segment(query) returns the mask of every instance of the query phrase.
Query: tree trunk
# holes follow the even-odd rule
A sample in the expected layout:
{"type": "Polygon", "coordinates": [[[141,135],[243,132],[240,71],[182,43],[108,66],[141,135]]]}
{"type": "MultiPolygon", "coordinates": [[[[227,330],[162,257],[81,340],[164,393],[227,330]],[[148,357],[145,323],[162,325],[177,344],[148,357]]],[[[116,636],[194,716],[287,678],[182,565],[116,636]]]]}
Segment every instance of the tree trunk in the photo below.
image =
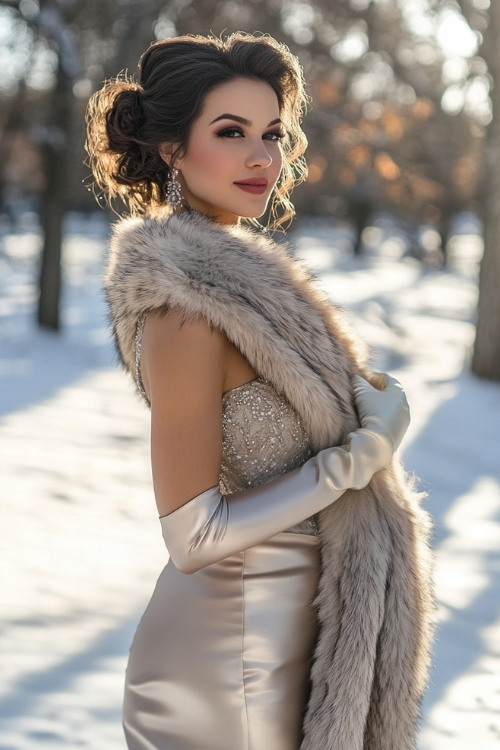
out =
{"type": "Polygon", "coordinates": [[[70,132],[72,92],[70,80],[63,71],[59,70],[53,96],[52,125],[47,128],[43,141],[44,164],[46,182],[42,202],[41,218],[44,237],[39,284],[38,322],[40,326],[54,330],[60,330],[61,262],[63,231],[62,227],[64,218],[68,179],[67,170],[69,136],[70,132]]]}
{"type": "Polygon", "coordinates": [[[479,290],[478,316],[472,364],[472,370],[478,376],[494,380],[500,380],[500,47],[497,40],[500,34],[500,2],[493,2],[490,7],[490,24],[485,36],[484,53],[494,85],[492,95],[493,117],[488,129],[485,153],[485,169],[483,199],[484,239],[485,245],[480,275],[479,290]]]}

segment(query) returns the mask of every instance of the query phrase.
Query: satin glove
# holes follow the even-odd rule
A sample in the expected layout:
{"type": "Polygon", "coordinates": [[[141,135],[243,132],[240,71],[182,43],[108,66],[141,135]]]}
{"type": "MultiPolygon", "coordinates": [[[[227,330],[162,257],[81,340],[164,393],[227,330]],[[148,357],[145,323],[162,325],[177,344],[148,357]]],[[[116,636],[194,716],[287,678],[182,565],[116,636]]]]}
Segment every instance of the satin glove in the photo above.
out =
{"type": "Polygon", "coordinates": [[[373,387],[370,383],[360,376],[355,376],[353,386],[357,410],[362,428],[368,429],[379,434],[391,442],[392,452],[398,449],[407,430],[410,422],[410,412],[405,393],[399,381],[387,374],[383,374],[385,381],[385,390],[379,390],[373,387]]]}
{"type": "Polygon", "coordinates": [[[362,427],[348,435],[348,442],[353,464],[353,475],[350,487],[359,488],[366,485],[363,475],[356,472],[357,467],[356,456],[361,454],[367,459],[371,454],[375,462],[380,461],[382,468],[390,463],[394,453],[399,447],[410,423],[410,412],[405,393],[400,383],[394,378],[384,373],[385,383],[385,389],[381,391],[375,388],[359,375],[354,378],[354,392],[357,410],[362,427]]]}
{"type": "Polygon", "coordinates": [[[300,467],[263,485],[234,493],[227,497],[220,494],[218,487],[208,489],[171,513],[160,518],[164,540],[172,560],[181,572],[189,574],[261,542],[297,524],[325,508],[340,498],[347,489],[365,487],[375,473],[388,464],[408,425],[409,411],[401,386],[392,378],[387,378],[385,391],[379,391],[360,378],[355,381],[355,399],[362,427],[349,434],[347,445],[322,450],[300,467]]]}

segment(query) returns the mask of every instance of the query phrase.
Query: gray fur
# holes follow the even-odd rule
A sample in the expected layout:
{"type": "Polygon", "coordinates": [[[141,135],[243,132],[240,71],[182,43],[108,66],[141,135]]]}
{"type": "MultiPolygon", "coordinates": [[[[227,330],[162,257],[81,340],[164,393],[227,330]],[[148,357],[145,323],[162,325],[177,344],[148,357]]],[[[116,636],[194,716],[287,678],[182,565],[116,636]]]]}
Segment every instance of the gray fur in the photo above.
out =
{"type": "MultiPolygon", "coordinates": [[[[106,278],[106,288],[117,346],[124,366],[135,374],[135,330],[141,313],[157,308],[180,307],[186,317],[202,315],[217,329],[222,329],[258,373],[285,395],[301,417],[316,451],[342,442],[346,434],[357,425],[351,386],[352,376],[359,371],[376,384],[376,378],[366,370],[359,345],[341,313],[325,299],[300,264],[289,256],[286,248],[248,229],[220,226],[194,213],[163,219],[126,219],[115,226],[106,278]]],[[[429,520],[396,458],[390,467],[376,475],[365,490],[345,492],[343,498],[321,513],[322,572],[316,600],[320,630],[311,671],[311,696],[305,717],[302,750],[410,750],[415,747],[419,705],[427,678],[433,614],[430,556],[428,546],[429,520]]]]}

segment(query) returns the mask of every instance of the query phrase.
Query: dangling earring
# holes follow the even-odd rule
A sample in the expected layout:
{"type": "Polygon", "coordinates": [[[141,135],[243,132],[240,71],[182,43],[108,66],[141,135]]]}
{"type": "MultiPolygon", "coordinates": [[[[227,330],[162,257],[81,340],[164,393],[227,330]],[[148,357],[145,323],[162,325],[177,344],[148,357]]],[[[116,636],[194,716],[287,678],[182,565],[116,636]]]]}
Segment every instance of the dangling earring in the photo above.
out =
{"type": "Polygon", "coordinates": [[[181,185],[178,179],[179,170],[176,168],[170,168],[170,172],[166,186],[166,199],[172,208],[174,212],[181,208],[183,204],[183,198],[181,190],[181,185]]]}

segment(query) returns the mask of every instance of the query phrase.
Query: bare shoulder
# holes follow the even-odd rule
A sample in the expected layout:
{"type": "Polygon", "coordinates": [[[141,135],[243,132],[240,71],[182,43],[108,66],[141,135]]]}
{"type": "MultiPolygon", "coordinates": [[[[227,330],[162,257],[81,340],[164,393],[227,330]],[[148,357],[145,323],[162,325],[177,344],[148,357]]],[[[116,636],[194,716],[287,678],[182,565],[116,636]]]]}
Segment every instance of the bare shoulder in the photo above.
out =
{"type": "Polygon", "coordinates": [[[207,320],[201,316],[187,318],[179,308],[174,308],[167,313],[160,311],[153,311],[148,317],[144,330],[141,357],[141,368],[144,384],[151,401],[161,393],[165,393],[165,387],[168,383],[171,389],[174,384],[183,391],[182,384],[189,388],[191,397],[194,391],[206,392],[206,387],[222,392],[226,369],[227,351],[227,340],[224,334],[210,326],[207,320]]]}
{"type": "Polygon", "coordinates": [[[217,350],[224,352],[227,340],[224,334],[218,330],[213,328],[203,316],[188,317],[178,308],[173,308],[169,311],[155,310],[150,313],[146,322],[143,341],[149,354],[156,353],[160,350],[168,355],[169,352],[178,354],[180,350],[188,350],[193,347],[199,348],[203,351],[217,350]]]}

